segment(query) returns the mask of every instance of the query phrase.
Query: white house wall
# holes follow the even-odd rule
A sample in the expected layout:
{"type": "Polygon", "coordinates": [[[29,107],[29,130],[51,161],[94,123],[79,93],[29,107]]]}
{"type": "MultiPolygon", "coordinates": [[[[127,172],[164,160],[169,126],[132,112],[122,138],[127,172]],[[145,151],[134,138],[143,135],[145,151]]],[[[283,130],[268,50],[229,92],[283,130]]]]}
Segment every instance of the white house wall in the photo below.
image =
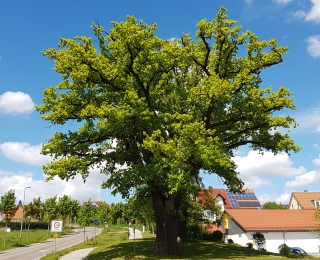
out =
{"type": "MultiPolygon", "coordinates": [[[[261,232],[264,236],[266,240],[264,247],[268,252],[278,253],[278,247],[285,242],[289,247],[300,247],[308,253],[314,253],[319,252],[320,239],[313,234],[307,231],[295,232],[284,232],[261,232]]],[[[247,243],[252,242],[252,238],[251,234],[252,232],[248,232],[244,233],[240,228],[236,228],[231,224],[233,227],[233,232],[232,232],[226,236],[226,239],[232,239],[234,243],[247,247],[247,243]]]]}
{"type": "Polygon", "coordinates": [[[313,234],[309,232],[305,231],[300,231],[302,232],[273,232],[263,233],[265,237],[266,241],[266,250],[272,252],[278,253],[278,246],[284,243],[284,237],[286,244],[290,247],[299,247],[303,249],[308,253],[312,253],[319,252],[319,250],[320,240],[313,234]]]}
{"type": "Polygon", "coordinates": [[[240,234],[228,235],[227,234],[226,239],[232,239],[234,243],[241,245],[245,247],[247,246],[247,243],[252,242],[251,237],[251,235],[246,233],[238,233],[240,234]]]}

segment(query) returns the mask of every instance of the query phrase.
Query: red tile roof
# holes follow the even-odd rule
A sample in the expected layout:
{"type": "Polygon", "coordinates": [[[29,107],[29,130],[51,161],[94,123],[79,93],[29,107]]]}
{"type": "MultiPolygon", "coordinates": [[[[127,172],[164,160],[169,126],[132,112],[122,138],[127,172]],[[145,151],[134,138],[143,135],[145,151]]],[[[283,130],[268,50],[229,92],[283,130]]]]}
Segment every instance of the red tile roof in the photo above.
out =
{"type": "MultiPolygon", "coordinates": [[[[221,198],[222,196],[224,203],[224,208],[227,209],[231,209],[233,208],[229,198],[226,191],[228,190],[224,189],[206,189],[207,193],[210,198],[215,198],[220,195],[221,198]]],[[[240,198],[236,200],[239,202],[258,202],[260,206],[260,203],[258,199],[252,199],[248,200],[240,199],[240,198]]],[[[197,201],[201,202],[204,192],[202,191],[198,194],[197,201]]],[[[254,193],[254,190],[252,189],[244,189],[241,191],[246,192],[254,193]]],[[[252,207],[244,206],[240,206],[240,208],[252,208],[257,209],[257,207],[256,206],[252,207]]]]}
{"type": "Polygon", "coordinates": [[[297,201],[300,205],[302,209],[315,209],[315,205],[310,201],[315,200],[319,200],[320,198],[320,192],[292,192],[292,194],[291,196],[295,197],[297,201]]]}
{"type": "Polygon", "coordinates": [[[203,224],[203,226],[207,231],[212,232],[216,231],[217,230],[222,231],[220,232],[224,233],[224,230],[220,227],[214,224],[203,224]]]}
{"type": "MultiPolygon", "coordinates": [[[[22,218],[22,207],[18,207],[18,209],[15,214],[11,219],[11,220],[20,219],[22,218]]],[[[5,214],[2,214],[2,219],[5,219],[5,214]]]]}
{"type": "MultiPolygon", "coordinates": [[[[225,189],[207,189],[207,194],[209,198],[216,198],[219,194],[223,199],[224,203],[224,207],[227,208],[231,209],[232,207],[227,195],[225,189]]],[[[203,199],[203,197],[204,191],[200,191],[198,196],[197,199],[197,201],[201,202],[203,199]]]]}
{"type": "Polygon", "coordinates": [[[232,217],[233,221],[237,224],[244,230],[249,231],[274,230],[312,230],[319,229],[320,225],[320,221],[314,219],[314,215],[317,210],[283,210],[271,209],[267,210],[247,209],[228,209],[224,211],[232,217]]]}

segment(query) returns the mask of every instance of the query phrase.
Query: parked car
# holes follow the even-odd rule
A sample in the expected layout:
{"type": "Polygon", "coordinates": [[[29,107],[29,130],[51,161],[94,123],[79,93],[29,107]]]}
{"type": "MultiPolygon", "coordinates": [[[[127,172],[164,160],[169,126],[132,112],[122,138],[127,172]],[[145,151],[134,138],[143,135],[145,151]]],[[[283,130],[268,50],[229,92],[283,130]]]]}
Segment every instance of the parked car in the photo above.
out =
{"type": "Polygon", "coordinates": [[[308,255],[304,250],[298,247],[290,247],[290,249],[291,253],[301,255],[306,255],[304,256],[308,255]]]}

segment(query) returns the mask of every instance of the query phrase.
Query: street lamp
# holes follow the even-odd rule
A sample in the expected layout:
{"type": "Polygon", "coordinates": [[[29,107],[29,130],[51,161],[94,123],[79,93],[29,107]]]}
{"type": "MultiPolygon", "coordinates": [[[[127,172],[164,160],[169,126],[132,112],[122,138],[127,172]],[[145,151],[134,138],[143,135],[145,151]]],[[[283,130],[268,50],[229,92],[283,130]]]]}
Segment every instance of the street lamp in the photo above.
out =
{"type": "Polygon", "coordinates": [[[25,187],[24,190],[24,195],[22,207],[22,214],[21,221],[20,236],[20,246],[22,243],[22,231],[23,225],[24,211],[25,195],[26,190],[27,188],[31,188],[31,186],[27,186],[29,187],[25,187]]]}

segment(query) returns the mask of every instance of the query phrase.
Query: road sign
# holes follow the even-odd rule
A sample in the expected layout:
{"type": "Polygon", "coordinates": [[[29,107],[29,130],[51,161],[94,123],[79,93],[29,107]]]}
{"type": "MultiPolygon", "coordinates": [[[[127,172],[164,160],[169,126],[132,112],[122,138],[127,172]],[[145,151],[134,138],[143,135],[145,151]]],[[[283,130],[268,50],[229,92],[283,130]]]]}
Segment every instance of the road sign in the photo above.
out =
{"type": "Polygon", "coordinates": [[[51,223],[51,232],[62,232],[63,221],[61,220],[52,220],[51,223]]]}
{"type": "Polygon", "coordinates": [[[94,225],[98,225],[98,220],[94,220],[93,223],[94,225]]]}

